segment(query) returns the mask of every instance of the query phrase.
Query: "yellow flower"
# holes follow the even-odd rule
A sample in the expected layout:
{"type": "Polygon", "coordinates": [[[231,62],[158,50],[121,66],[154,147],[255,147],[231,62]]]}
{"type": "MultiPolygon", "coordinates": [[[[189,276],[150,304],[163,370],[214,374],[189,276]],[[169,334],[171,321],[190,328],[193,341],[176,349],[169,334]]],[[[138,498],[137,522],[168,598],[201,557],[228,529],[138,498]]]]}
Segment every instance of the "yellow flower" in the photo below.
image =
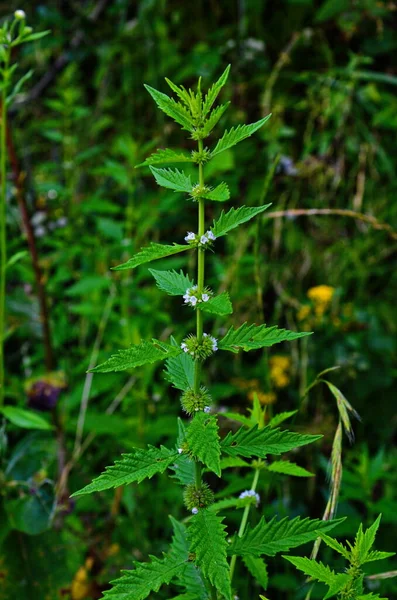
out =
{"type": "Polygon", "coordinates": [[[299,321],[303,321],[310,315],[311,311],[311,306],[307,304],[303,305],[302,305],[297,314],[297,317],[299,321]]]}
{"type": "Polygon", "coordinates": [[[275,387],[280,388],[286,387],[290,381],[289,372],[291,365],[291,361],[290,357],[286,356],[279,355],[275,355],[270,358],[269,362],[270,366],[270,377],[275,387]]]}
{"type": "Polygon", "coordinates": [[[276,394],[273,392],[269,392],[265,393],[258,390],[253,390],[248,393],[248,399],[252,402],[253,402],[255,398],[255,394],[258,398],[259,402],[263,405],[267,405],[272,404],[276,402],[277,398],[276,394]]]}
{"type": "Polygon", "coordinates": [[[328,305],[331,301],[335,292],[335,288],[325,285],[321,285],[310,288],[307,293],[308,298],[316,304],[324,305],[328,305]]]}

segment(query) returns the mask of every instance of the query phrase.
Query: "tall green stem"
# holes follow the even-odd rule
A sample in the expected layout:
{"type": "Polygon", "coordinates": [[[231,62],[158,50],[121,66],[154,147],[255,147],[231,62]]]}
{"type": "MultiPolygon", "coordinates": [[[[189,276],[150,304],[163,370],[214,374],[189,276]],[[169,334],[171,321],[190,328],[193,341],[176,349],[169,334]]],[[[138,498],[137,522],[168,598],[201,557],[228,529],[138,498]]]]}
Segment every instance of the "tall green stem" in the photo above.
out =
{"type": "MultiPolygon", "coordinates": [[[[245,531],[251,506],[249,503],[245,508],[243,514],[241,522],[238,533],[238,537],[242,537],[245,531]]],[[[258,482],[260,470],[255,468],[254,476],[251,488],[252,491],[256,491],[256,489],[258,482]]],[[[230,580],[232,581],[234,573],[237,557],[237,555],[233,555],[231,559],[230,566],[230,580]]]]}
{"type": "Polygon", "coordinates": [[[8,48],[5,48],[5,54],[3,72],[3,77],[1,95],[1,124],[0,147],[0,172],[1,182],[0,215],[0,407],[4,402],[4,389],[5,381],[4,358],[5,320],[5,302],[6,280],[6,263],[7,259],[6,238],[6,141],[7,119],[7,105],[6,105],[8,81],[9,74],[8,71],[10,54],[8,48]]]}
{"type": "MultiPolygon", "coordinates": [[[[204,287],[205,259],[205,250],[202,248],[198,248],[197,287],[198,285],[197,292],[199,297],[203,293],[204,287]]],[[[203,198],[199,198],[198,202],[199,206],[198,217],[198,233],[200,239],[203,234],[204,236],[205,224],[205,204],[203,198]]],[[[199,342],[201,342],[203,337],[203,319],[202,312],[198,307],[196,310],[196,335],[199,342]]],[[[197,395],[200,389],[201,369],[201,364],[199,360],[195,360],[194,383],[194,391],[197,395]]],[[[201,484],[201,466],[196,460],[195,464],[196,484],[199,488],[201,484]]],[[[199,182],[200,188],[204,188],[204,179],[203,166],[200,162],[199,167],[199,182]]],[[[203,141],[199,139],[198,146],[199,153],[203,148],[203,141]]]]}

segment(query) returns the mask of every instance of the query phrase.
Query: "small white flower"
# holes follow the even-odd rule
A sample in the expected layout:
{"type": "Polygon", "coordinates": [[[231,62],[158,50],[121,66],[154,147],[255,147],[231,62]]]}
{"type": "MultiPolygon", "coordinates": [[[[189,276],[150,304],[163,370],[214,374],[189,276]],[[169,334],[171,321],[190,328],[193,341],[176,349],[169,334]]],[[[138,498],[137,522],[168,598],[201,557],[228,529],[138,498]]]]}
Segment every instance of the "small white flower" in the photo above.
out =
{"type": "Polygon", "coordinates": [[[186,354],[188,351],[187,344],[183,342],[182,344],[181,342],[181,348],[186,354]]]}
{"type": "Polygon", "coordinates": [[[206,236],[207,236],[209,240],[215,241],[216,239],[216,237],[213,232],[209,230],[209,231],[206,232],[206,236]]]}
{"type": "Polygon", "coordinates": [[[196,305],[198,300],[197,299],[195,296],[191,296],[189,300],[190,300],[190,302],[191,306],[195,306],[196,305]]]}
{"type": "Polygon", "coordinates": [[[208,294],[207,293],[203,293],[201,297],[203,302],[207,302],[210,298],[208,294]]]}
{"type": "Polygon", "coordinates": [[[182,454],[183,453],[183,449],[182,448],[178,448],[177,452],[178,450],[178,454],[182,454]]]}
{"type": "Polygon", "coordinates": [[[195,506],[191,511],[194,515],[198,513],[198,510],[195,506]]]}
{"type": "Polygon", "coordinates": [[[57,198],[58,194],[56,190],[54,189],[50,189],[47,194],[48,198],[52,200],[57,198]]]}
{"type": "Polygon", "coordinates": [[[26,17],[26,15],[24,11],[22,10],[16,10],[14,13],[14,17],[18,20],[24,20],[26,17]]]}
{"type": "Polygon", "coordinates": [[[185,303],[189,303],[190,299],[190,298],[189,294],[185,294],[184,293],[183,298],[185,302],[185,303]]]}
{"type": "Polygon", "coordinates": [[[211,407],[209,406],[205,406],[204,409],[204,413],[210,413],[211,411],[211,407]]]}
{"type": "Polygon", "coordinates": [[[260,502],[260,497],[258,493],[257,493],[253,490],[247,490],[243,492],[242,492],[239,497],[241,499],[248,497],[254,497],[256,501],[256,506],[258,506],[260,502]]]}
{"type": "Polygon", "coordinates": [[[200,239],[200,243],[204,245],[209,241],[207,237],[205,236],[207,235],[202,235],[200,239]]]}
{"type": "Polygon", "coordinates": [[[184,239],[188,242],[190,241],[194,241],[196,237],[195,233],[191,232],[188,232],[184,239]]]}

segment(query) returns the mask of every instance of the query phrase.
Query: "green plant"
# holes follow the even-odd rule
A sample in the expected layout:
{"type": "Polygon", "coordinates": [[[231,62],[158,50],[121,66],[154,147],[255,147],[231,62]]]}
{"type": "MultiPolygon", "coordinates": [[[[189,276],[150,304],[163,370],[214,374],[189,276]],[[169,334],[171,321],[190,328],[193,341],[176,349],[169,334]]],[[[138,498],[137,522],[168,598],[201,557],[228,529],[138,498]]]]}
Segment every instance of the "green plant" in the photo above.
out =
{"type": "MultiPolygon", "coordinates": [[[[221,440],[218,417],[212,405],[210,392],[205,385],[205,362],[219,350],[236,354],[240,351],[257,350],[308,335],[278,328],[244,323],[236,328],[232,326],[220,338],[204,331],[204,320],[231,315],[233,308],[227,291],[215,296],[205,283],[205,257],[208,250],[214,251],[217,240],[264,211],[268,205],[253,207],[244,206],[223,211],[210,228],[205,223],[205,201],[224,203],[230,196],[227,184],[223,182],[212,188],[204,179],[204,166],[216,156],[250,136],[266,123],[270,115],[251,125],[240,125],[225,132],[211,151],[202,142],[208,137],[226,109],[229,103],[212,108],[228,77],[229,67],[203,97],[200,80],[196,92],[168,83],[178,97],[177,101],[146,85],[159,108],[189,132],[198,145],[191,153],[167,149],[158,150],[142,164],[149,167],[159,185],[185,195],[198,205],[198,233],[188,232],[184,244],[165,245],[153,242],[115,270],[131,269],[158,259],[188,251],[195,251],[197,258],[197,284],[185,272],[151,270],[158,287],[169,295],[181,297],[189,309],[195,311],[196,332],[188,335],[179,344],[172,336],[169,342],[153,339],[120,351],[92,370],[96,373],[124,371],[162,360],[166,360],[166,378],[181,394],[182,409],[192,418],[188,424],[179,419],[179,435],[175,448],[159,447],[138,448],[118,460],[90,484],[73,495],[83,495],[149,479],[170,469],[183,488],[184,504],[191,514],[183,523],[171,518],[174,535],[169,551],[161,558],[154,558],[148,563],[137,563],[134,570],[125,573],[104,596],[140,600],[172,581],[184,589],[183,597],[191,599],[222,598],[231,600],[234,573],[237,557],[241,557],[248,572],[266,588],[266,566],[261,557],[272,556],[315,539],[319,530],[323,532],[333,528],[337,522],[295,518],[261,520],[253,527],[248,525],[249,510],[260,502],[256,491],[261,471],[270,467],[265,461],[269,455],[279,455],[317,440],[322,436],[294,433],[276,427],[292,413],[276,417],[266,427],[264,412],[256,402],[250,418],[237,416],[243,425],[236,431],[230,431],[221,440]],[[230,498],[214,503],[214,493],[204,476],[210,471],[220,478],[223,470],[236,467],[249,468],[253,473],[252,485],[237,498],[230,498]],[[244,509],[239,530],[228,543],[222,510],[230,507],[244,509]],[[174,162],[198,167],[197,184],[192,173],[158,166],[174,162]]],[[[311,475],[289,461],[278,461],[273,468],[275,472],[304,476],[311,475]]]]}
{"type": "Polygon", "coordinates": [[[381,514],[365,532],[361,523],[353,545],[348,541],[344,545],[323,532],[318,532],[321,539],[331,548],[337,552],[347,560],[348,566],[343,572],[335,573],[329,566],[310,558],[285,556],[285,558],[313,580],[321,582],[327,585],[329,589],[323,600],[337,596],[338,600],[387,600],[376,594],[364,592],[364,572],[362,568],[367,563],[388,558],[394,555],[394,552],[383,552],[372,549],[381,518],[381,514]]]}
{"type": "Polygon", "coordinates": [[[26,17],[24,11],[16,10],[12,20],[5,20],[0,30],[0,81],[1,103],[0,158],[0,176],[1,180],[0,197],[0,407],[4,404],[4,397],[5,374],[4,365],[4,343],[6,335],[5,310],[6,280],[6,268],[20,258],[16,254],[7,262],[6,219],[6,209],[7,191],[6,187],[7,129],[7,109],[26,81],[32,74],[32,70],[26,73],[12,86],[13,76],[18,66],[17,62],[12,65],[12,49],[28,42],[33,41],[45,36],[48,32],[33,33],[32,27],[26,26],[26,17]]]}

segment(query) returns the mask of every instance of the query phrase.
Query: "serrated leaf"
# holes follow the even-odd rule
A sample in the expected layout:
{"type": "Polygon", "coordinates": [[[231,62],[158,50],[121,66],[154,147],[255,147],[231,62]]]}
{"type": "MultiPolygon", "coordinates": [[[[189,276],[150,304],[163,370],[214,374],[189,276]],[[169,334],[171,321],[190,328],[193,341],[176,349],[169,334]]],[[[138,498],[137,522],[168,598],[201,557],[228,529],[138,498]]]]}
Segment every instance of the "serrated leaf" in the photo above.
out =
{"type": "Polygon", "coordinates": [[[272,114],[270,114],[265,117],[257,122],[247,125],[240,125],[225,132],[221,139],[218,142],[215,147],[211,152],[211,156],[213,157],[222,152],[232,147],[241,141],[249,137],[265,124],[272,114]]]}
{"type": "Polygon", "coordinates": [[[286,420],[293,416],[299,411],[296,410],[292,410],[294,411],[288,411],[280,413],[276,415],[269,421],[268,426],[271,427],[276,427],[286,420]]]}
{"type": "Polygon", "coordinates": [[[357,558],[360,565],[365,563],[370,550],[374,544],[377,531],[378,530],[381,518],[381,515],[379,515],[373,524],[364,532],[362,524],[360,524],[355,540],[354,548],[353,553],[357,558]]]}
{"type": "Polygon", "coordinates": [[[136,569],[129,571],[123,571],[122,577],[112,582],[113,587],[103,593],[103,598],[117,597],[117,600],[143,600],[149,596],[152,592],[157,592],[163,584],[169,584],[174,577],[181,576],[185,570],[187,564],[186,559],[182,559],[177,555],[171,554],[160,559],[150,555],[151,562],[145,563],[136,563],[136,569]]]}
{"type": "MultiPolygon", "coordinates": [[[[179,556],[187,561],[186,568],[181,575],[177,577],[178,584],[184,587],[188,595],[190,595],[195,600],[206,600],[208,596],[204,583],[199,571],[192,562],[188,562],[189,554],[189,544],[187,536],[187,530],[184,524],[177,521],[170,515],[174,533],[171,548],[171,553],[179,556]]],[[[178,596],[178,598],[182,598],[185,596],[178,596]]]]}
{"type": "Polygon", "coordinates": [[[265,590],[267,589],[268,581],[268,577],[267,566],[265,562],[262,558],[248,555],[244,557],[243,561],[248,570],[254,579],[254,580],[258,582],[261,587],[265,590]]]}
{"type": "Polygon", "coordinates": [[[238,457],[230,457],[230,456],[221,459],[221,469],[233,468],[240,467],[247,467],[252,468],[251,464],[238,457]]]}
{"type": "Polygon", "coordinates": [[[189,109],[190,108],[191,102],[191,97],[187,91],[184,87],[185,86],[179,86],[175,84],[169,79],[166,76],[165,79],[166,81],[169,86],[186,105],[189,109]]]}
{"type": "Polygon", "coordinates": [[[384,597],[380,597],[378,593],[374,594],[372,592],[367,594],[357,596],[356,600],[389,600],[389,599],[384,597]]]}
{"type": "Polygon", "coordinates": [[[174,471],[174,475],[171,475],[171,478],[177,480],[181,485],[185,486],[195,482],[195,465],[194,461],[189,458],[186,454],[180,454],[177,463],[170,465],[170,470],[174,471]]]}
{"type": "Polygon", "coordinates": [[[190,193],[192,190],[192,185],[191,181],[190,176],[188,176],[182,171],[170,169],[165,168],[161,169],[150,166],[150,169],[156,180],[157,184],[163,187],[179,192],[183,192],[190,193]]]}
{"type": "Polygon", "coordinates": [[[216,125],[230,104],[230,102],[226,102],[226,103],[215,108],[211,113],[208,119],[206,120],[202,129],[202,134],[204,138],[208,136],[216,125]]]}
{"type": "Polygon", "coordinates": [[[289,461],[274,461],[267,467],[268,471],[286,475],[301,477],[313,477],[314,474],[301,467],[294,463],[289,461]]]}
{"type": "Polygon", "coordinates": [[[180,457],[176,450],[170,450],[162,446],[159,448],[149,446],[147,450],[143,449],[136,449],[131,453],[123,454],[121,459],[115,461],[114,465],[107,467],[105,471],[91,483],[73,494],[73,497],[114,488],[135,482],[139,483],[147,478],[152,478],[155,474],[162,473],[174,462],[180,457]]]}
{"type": "Polygon", "coordinates": [[[393,552],[387,552],[374,550],[374,551],[369,552],[363,564],[366,563],[375,561],[379,560],[383,560],[387,558],[389,558],[395,555],[397,553],[393,552]]]}
{"type": "Polygon", "coordinates": [[[204,509],[200,509],[198,513],[192,517],[188,531],[188,538],[190,542],[190,551],[195,554],[195,563],[201,570],[204,576],[227,600],[231,600],[231,588],[229,572],[229,566],[226,557],[227,551],[227,547],[225,527],[222,523],[223,519],[214,513],[204,509]]]}
{"type": "Polygon", "coordinates": [[[186,353],[182,353],[177,356],[167,359],[165,372],[167,380],[171,382],[175,388],[185,391],[194,388],[194,362],[190,355],[186,353]]]}
{"type": "Polygon", "coordinates": [[[347,548],[336,540],[323,532],[319,532],[319,537],[330,547],[335,550],[345,558],[349,561],[350,561],[351,554],[348,548],[347,548]]]}
{"type": "Polygon", "coordinates": [[[228,292],[224,292],[217,296],[212,297],[207,302],[203,302],[199,304],[199,308],[204,312],[218,315],[222,316],[233,313],[233,309],[228,292]]]}
{"type": "Polygon", "coordinates": [[[331,521],[322,521],[318,519],[312,519],[306,518],[302,520],[298,517],[290,520],[287,516],[279,521],[275,516],[271,521],[267,522],[262,518],[258,524],[253,529],[249,526],[242,537],[235,537],[228,550],[229,555],[237,554],[243,556],[249,555],[258,556],[263,555],[272,556],[311,541],[315,540],[318,535],[318,531],[327,531],[334,528],[337,524],[341,523],[344,519],[340,519],[331,521]]]}
{"type": "Polygon", "coordinates": [[[150,342],[144,341],[139,344],[127,349],[120,350],[103,363],[90,370],[90,372],[104,373],[111,372],[118,372],[128,370],[140,366],[153,363],[159,360],[164,360],[172,356],[176,356],[182,352],[180,348],[156,341],[150,342]]]}
{"type": "Polygon", "coordinates": [[[218,202],[222,202],[226,201],[230,198],[230,194],[229,189],[226,183],[223,182],[217,186],[212,190],[203,194],[202,193],[202,197],[206,199],[218,202]]]}
{"type": "Polygon", "coordinates": [[[170,295],[176,296],[177,295],[184,295],[187,289],[193,287],[193,282],[181,269],[178,274],[175,270],[169,271],[161,271],[152,269],[148,269],[155,279],[158,287],[163,291],[170,295]]]}
{"type": "Polygon", "coordinates": [[[324,599],[325,600],[339,593],[346,585],[350,579],[349,575],[345,573],[341,574],[337,574],[327,566],[305,557],[300,557],[282,556],[287,560],[293,564],[297,568],[312,578],[329,586],[329,590],[324,599]]]}
{"type": "Polygon", "coordinates": [[[145,84],[145,87],[161,110],[166,114],[172,118],[185,129],[192,132],[194,128],[191,116],[188,110],[179,103],[161,92],[145,84]]]}
{"type": "Polygon", "coordinates": [[[278,455],[296,448],[313,442],[321,438],[321,435],[315,435],[301,434],[272,428],[268,426],[259,430],[257,425],[248,430],[242,427],[235,434],[229,431],[227,435],[221,442],[221,450],[232,456],[243,456],[249,458],[253,456],[264,458],[269,454],[273,454],[278,455]]]}
{"type": "Polygon", "coordinates": [[[230,66],[229,64],[220,77],[211,87],[205,97],[203,104],[202,112],[203,116],[206,116],[213,105],[220,91],[225,84],[227,80],[230,70],[230,66]]]}
{"type": "Polygon", "coordinates": [[[220,449],[217,420],[216,416],[207,414],[203,412],[198,412],[192,420],[186,432],[186,439],[190,452],[209,469],[221,477],[220,456],[221,451],[220,449]]]}
{"type": "Polygon", "coordinates": [[[257,326],[254,324],[249,325],[246,322],[237,329],[230,328],[225,336],[218,343],[218,349],[227,350],[236,353],[241,349],[247,351],[254,349],[258,349],[271,346],[277,343],[294,340],[312,334],[309,332],[294,332],[278,328],[277,326],[267,327],[264,325],[257,326]]]}
{"type": "Polygon", "coordinates": [[[227,234],[230,231],[253,218],[268,208],[272,204],[268,204],[258,207],[251,207],[243,206],[237,209],[233,208],[226,213],[222,210],[220,217],[213,222],[212,231],[217,238],[227,234]]]}
{"type": "Polygon", "coordinates": [[[143,264],[162,258],[185,251],[190,249],[190,246],[177,244],[167,245],[155,243],[151,243],[148,247],[143,248],[135,255],[126,262],[116,267],[112,267],[112,270],[122,270],[131,269],[143,264]]]}
{"type": "Polygon", "coordinates": [[[135,168],[159,164],[178,163],[190,163],[194,162],[191,154],[189,154],[179,151],[174,151],[170,149],[159,149],[151,155],[142,163],[138,164],[135,168]]]}

